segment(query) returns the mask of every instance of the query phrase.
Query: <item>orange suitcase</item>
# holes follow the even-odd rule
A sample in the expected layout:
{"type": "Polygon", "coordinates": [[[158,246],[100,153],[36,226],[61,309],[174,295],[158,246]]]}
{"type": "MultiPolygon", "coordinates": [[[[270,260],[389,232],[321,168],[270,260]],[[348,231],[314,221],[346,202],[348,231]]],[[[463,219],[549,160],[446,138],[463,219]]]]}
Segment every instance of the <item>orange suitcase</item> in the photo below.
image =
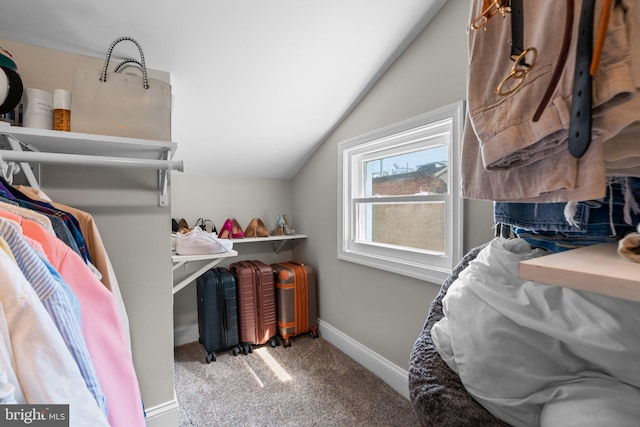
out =
{"type": "Polygon", "coordinates": [[[289,338],[308,333],[314,338],[317,336],[317,283],[314,268],[296,261],[271,264],[274,270],[274,279],[276,291],[276,318],[278,333],[282,336],[284,347],[291,346],[289,338]]]}

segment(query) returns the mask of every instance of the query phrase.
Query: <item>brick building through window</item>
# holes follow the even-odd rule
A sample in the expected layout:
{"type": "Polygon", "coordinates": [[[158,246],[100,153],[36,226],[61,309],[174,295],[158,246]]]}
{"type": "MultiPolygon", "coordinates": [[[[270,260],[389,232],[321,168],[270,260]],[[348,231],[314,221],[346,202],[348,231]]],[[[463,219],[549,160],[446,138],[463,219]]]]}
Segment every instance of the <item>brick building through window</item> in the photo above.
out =
{"type": "MultiPolygon", "coordinates": [[[[444,225],[445,221],[445,207],[444,202],[435,201],[431,203],[395,203],[373,204],[372,209],[372,240],[380,243],[427,250],[442,253],[445,249],[444,225]],[[409,234],[398,230],[412,230],[409,234]]],[[[372,178],[372,196],[396,196],[422,194],[448,194],[448,166],[446,162],[432,162],[406,172],[381,174],[372,178]]]]}

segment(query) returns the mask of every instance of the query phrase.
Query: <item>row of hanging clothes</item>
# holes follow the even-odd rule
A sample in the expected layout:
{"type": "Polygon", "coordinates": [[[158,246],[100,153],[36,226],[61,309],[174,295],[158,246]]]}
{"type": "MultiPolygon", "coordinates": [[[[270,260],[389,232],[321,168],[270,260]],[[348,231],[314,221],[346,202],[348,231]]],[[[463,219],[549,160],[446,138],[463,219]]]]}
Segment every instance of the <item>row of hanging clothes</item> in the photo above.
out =
{"type": "Polygon", "coordinates": [[[12,184],[0,177],[0,303],[0,404],[69,404],[70,426],[145,426],[145,418],[142,401],[131,352],[128,319],[116,277],[96,224],[89,213],[52,200],[41,190],[31,187],[12,184]]]}
{"type": "Polygon", "coordinates": [[[468,31],[469,53],[467,122],[464,129],[462,153],[462,193],[465,198],[494,201],[494,217],[496,224],[526,238],[531,243],[552,251],[561,251],[589,244],[618,240],[635,231],[640,219],[640,58],[640,8],[635,0],[568,0],[564,2],[509,0],[480,0],[472,2],[468,31]]]}

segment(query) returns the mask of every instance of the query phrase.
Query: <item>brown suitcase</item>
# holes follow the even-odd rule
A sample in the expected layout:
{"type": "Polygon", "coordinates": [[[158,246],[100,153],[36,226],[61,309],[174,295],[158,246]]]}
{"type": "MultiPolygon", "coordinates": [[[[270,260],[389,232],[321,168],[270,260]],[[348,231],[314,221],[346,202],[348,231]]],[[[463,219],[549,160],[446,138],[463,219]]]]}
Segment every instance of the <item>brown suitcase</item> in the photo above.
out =
{"type": "Polygon", "coordinates": [[[238,307],[240,343],[243,354],[252,353],[252,345],[261,345],[268,342],[273,348],[279,344],[277,337],[276,322],[276,309],[273,267],[254,259],[253,261],[241,261],[230,264],[229,269],[235,276],[238,296],[238,307]]]}
{"type": "Polygon", "coordinates": [[[296,261],[271,264],[274,270],[274,279],[276,291],[276,304],[277,312],[276,316],[278,331],[282,338],[284,347],[290,346],[289,338],[307,333],[314,339],[317,335],[317,284],[315,272],[312,267],[296,261]]]}

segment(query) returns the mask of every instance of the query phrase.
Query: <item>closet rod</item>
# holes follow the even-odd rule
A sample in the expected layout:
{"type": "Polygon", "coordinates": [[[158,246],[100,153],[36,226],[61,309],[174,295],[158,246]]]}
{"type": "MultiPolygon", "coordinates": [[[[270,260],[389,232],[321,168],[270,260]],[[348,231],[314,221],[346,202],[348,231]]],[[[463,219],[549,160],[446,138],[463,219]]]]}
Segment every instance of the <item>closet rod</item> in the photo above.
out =
{"type": "Polygon", "coordinates": [[[112,167],[129,167],[155,169],[184,171],[184,166],[183,161],[160,160],[146,159],[136,159],[132,158],[103,156],[72,154],[39,152],[4,150],[0,150],[0,157],[2,161],[28,162],[54,164],[63,164],[112,167]]]}

